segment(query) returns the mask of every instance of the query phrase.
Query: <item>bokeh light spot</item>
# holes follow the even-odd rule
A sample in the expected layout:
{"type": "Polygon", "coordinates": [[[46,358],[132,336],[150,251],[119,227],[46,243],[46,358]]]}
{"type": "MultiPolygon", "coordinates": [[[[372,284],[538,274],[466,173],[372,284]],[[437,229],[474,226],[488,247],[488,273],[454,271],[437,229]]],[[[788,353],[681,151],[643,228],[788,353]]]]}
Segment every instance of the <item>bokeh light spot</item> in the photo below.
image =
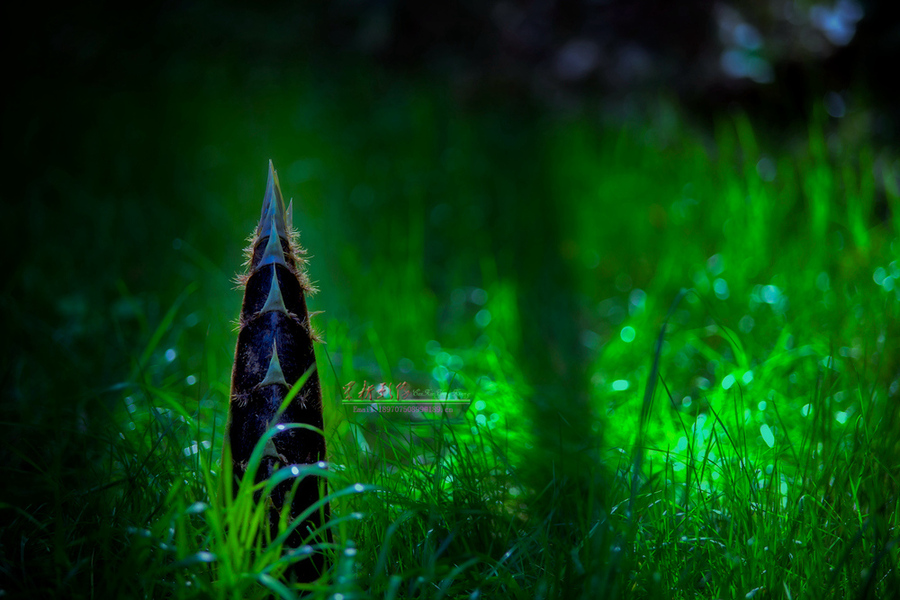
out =
{"type": "Polygon", "coordinates": [[[773,448],[775,443],[775,439],[774,434],[771,429],[767,424],[763,423],[760,427],[760,432],[763,439],[766,444],[771,448],[773,448]]]}
{"type": "Polygon", "coordinates": [[[724,390],[728,390],[735,384],[735,378],[732,374],[728,374],[723,380],[721,384],[724,390]]]}
{"type": "Polygon", "coordinates": [[[730,294],[727,282],[724,279],[716,278],[713,284],[713,288],[716,295],[718,299],[723,300],[727,299],[730,294]]]}

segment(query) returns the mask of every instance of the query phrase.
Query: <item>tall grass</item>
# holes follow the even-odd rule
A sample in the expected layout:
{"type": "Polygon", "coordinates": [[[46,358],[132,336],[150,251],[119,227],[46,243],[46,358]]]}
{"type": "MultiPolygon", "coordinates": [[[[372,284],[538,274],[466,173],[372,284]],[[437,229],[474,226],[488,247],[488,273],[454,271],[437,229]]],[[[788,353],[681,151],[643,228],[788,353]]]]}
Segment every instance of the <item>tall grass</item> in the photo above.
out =
{"type": "MultiPolygon", "coordinates": [[[[310,549],[283,550],[283,535],[271,540],[250,477],[235,498],[219,492],[227,476],[220,461],[238,294],[226,288],[240,261],[239,245],[262,192],[247,185],[247,203],[201,204],[236,239],[206,243],[211,231],[177,233],[177,290],[165,302],[120,280],[114,302],[117,344],[130,364],[100,389],[74,375],[51,387],[34,377],[13,380],[17,401],[4,411],[5,482],[17,482],[2,493],[2,588],[8,596],[235,598],[696,598],[889,598],[900,587],[898,391],[900,284],[896,162],[889,154],[845,141],[839,128],[815,119],[795,147],[778,151],[743,117],[723,119],[712,140],[681,126],[598,126],[584,118],[521,122],[507,115],[458,113],[427,94],[408,91],[383,99],[362,87],[345,93],[361,94],[372,118],[306,91],[299,103],[271,106],[273,122],[291,122],[290,114],[319,111],[315,125],[302,121],[304,159],[284,170],[283,191],[303,197],[307,210],[296,212],[321,295],[310,300],[327,343],[317,348],[329,450],[328,463],[309,473],[278,472],[285,479],[323,473],[329,481],[333,543],[308,539],[327,554],[329,569],[317,583],[291,586],[282,575],[310,549]],[[474,401],[466,416],[418,422],[346,411],[339,402],[344,385],[363,380],[467,391],[474,401]],[[43,389],[75,391],[75,403],[49,399],[47,414],[35,413],[43,389]],[[377,157],[369,146],[394,139],[377,157]],[[327,137],[314,127],[347,133],[327,137]]],[[[181,186],[225,197],[228,164],[222,163],[181,186]]],[[[224,100],[209,110],[210,123],[241,122],[224,100]]],[[[86,326],[76,302],[68,321],[86,326]]],[[[243,170],[227,182],[242,191],[243,170]]],[[[30,358],[52,356],[29,346],[30,358]]]]}

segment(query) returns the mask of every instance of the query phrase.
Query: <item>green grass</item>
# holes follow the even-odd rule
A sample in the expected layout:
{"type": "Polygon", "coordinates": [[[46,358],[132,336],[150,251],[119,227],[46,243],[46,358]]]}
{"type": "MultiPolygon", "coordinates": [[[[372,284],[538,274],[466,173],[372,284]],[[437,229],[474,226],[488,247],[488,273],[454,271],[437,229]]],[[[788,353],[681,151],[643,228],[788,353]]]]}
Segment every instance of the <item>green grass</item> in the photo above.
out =
{"type": "Polygon", "coordinates": [[[900,588],[900,414],[900,232],[896,157],[860,142],[853,125],[814,118],[808,129],[768,141],[745,117],[722,117],[713,136],[697,133],[666,114],[622,125],[485,108],[461,110],[423,89],[371,90],[364,77],[328,90],[297,84],[273,100],[260,91],[234,102],[214,84],[191,100],[168,105],[176,120],[203,119],[190,134],[164,130],[160,137],[178,142],[186,162],[154,183],[155,167],[124,164],[114,176],[45,176],[72,204],[24,225],[25,236],[46,229],[49,242],[16,267],[1,296],[10,351],[4,351],[3,480],[9,482],[0,496],[0,588],[10,597],[343,598],[888,598],[900,588]],[[281,576],[306,550],[286,554],[266,533],[248,480],[234,501],[223,493],[220,461],[240,293],[230,288],[263,193],[265,159],[273,156],[320,291],[309,303],[327,343],[316,348],[324,395],[333,542],[308,541],[329,556],[329,570],[317,584],[294,587],[281,576]],[[365,381],[466,389],[475,399],[466,417],[409,425],[401,418],[352,413],[339,405],[342,386],[365,381]],[[74,211],[99,220],[85,231],[68,229],[74,211]],[[241,116],[248,106],[266,113],[264,125],[241,116]],[[133,241],[108,235],[128,222],[133,241]],[[145,191],[125,192],[135,181],[147,183],[145,191]]]}

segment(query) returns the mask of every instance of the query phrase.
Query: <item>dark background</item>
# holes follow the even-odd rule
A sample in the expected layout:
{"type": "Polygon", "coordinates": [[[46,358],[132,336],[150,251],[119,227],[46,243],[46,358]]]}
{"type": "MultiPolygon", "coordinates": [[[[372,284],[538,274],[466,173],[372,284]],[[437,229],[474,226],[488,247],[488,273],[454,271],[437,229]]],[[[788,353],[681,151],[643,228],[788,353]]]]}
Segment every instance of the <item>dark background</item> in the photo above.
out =
{"type": "Polygon", "coordinates": [[[458,102],[513,96],[563,108],[598,99],[633,102],[635,93],[670,94],[700,114],[736,103],[781,121],[796,120],[809,105],[808,98],[830,91],[866,90],[866,100],[891,114],[882,133],[897,134],[891,94],[900,43],[897,4],[888,1],[828,2],[791,1],[714,3],[706,0],[678,2],[594,0],[515,2],[450,2],[433,5],[407,1],[340,0],[335,2],[268,3],[264,11],[249,3],[169,2],[139,8],[110,3],[91,3],[77,8],[34,4],[3,8],[8,108],[19,108],[22,119],[90,88],[150,93],[157,86],[174,83],[201,83],[195,79],[210,63],[227,64],[233,76],[252,79],[268,69],[313,68],[334,69],[351,62],[414,77],[432,77],[446,81],[458,102]],[[28,98],[31,109],[15,104],[28,98]]]}

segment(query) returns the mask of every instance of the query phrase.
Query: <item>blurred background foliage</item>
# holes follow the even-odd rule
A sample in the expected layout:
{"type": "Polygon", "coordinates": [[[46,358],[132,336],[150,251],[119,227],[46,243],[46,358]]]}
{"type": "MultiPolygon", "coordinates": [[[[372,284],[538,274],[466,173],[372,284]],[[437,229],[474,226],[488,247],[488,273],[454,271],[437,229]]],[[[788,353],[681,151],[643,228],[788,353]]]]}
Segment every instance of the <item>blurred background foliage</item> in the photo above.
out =
{"type": "MultiPolygon", "coordinates": [[[[92,469],[105,473],[108,423],[126,382],[142,374],[165,388],[191,371],[198,395],[226,398],[240,296],[232,286],[262,198],[266,160],[273,159],[286,194],[295,198],[294,218],[320,293],[310,302],[326,335],[328,358],[344,380],[364,374],[433,384],[455,359],[478,372],[504,373],[528,401],[517,409],[524,447],[558,448],[557,475],[583,473],[596,448],[591,436],[608,413],[604,393],[642,387],[666,309],[680,288],[693,286],[710,298],[751,298],[749,312],[728,323],[766,346],[778,336],[794,265],[826,295],[834,278],[878,266],[890,278],[891,224],[896,222],[896,158],[887,150],[897,141],[900,114],[890,88],[900,46],[896,2],[733,1],[420,2],[340,0],[324,3],[170,2],[145,6],[95,3],[45,11],[40,5],[4,7],[7,90],[3,100],[2,242],[6,268],[0,295],[3,464],[20,484],[4,487],[4,503],[59,508],[61,490],[84,490],[92,469]],[[818,252],[783,254],[779,242],[803,235],[818,252]],[[855,218],[844,199],[855,180],[865,209],[855,218]],[[847,165],[836,192],[835,165],[847,165]],[[179,376],[167,370],[176,357],[179,376]]],[[[705,388],[697,369],[721,380],[729,355],[719,362],[686,355],[673,360],[685,374],[679,398],[705,388]]],[[[808,320],[837,306],[860,322],[865,303],[803,297],[808,320]]],[[[850,321],[828,317],[838,337],[850,321]]]]}

